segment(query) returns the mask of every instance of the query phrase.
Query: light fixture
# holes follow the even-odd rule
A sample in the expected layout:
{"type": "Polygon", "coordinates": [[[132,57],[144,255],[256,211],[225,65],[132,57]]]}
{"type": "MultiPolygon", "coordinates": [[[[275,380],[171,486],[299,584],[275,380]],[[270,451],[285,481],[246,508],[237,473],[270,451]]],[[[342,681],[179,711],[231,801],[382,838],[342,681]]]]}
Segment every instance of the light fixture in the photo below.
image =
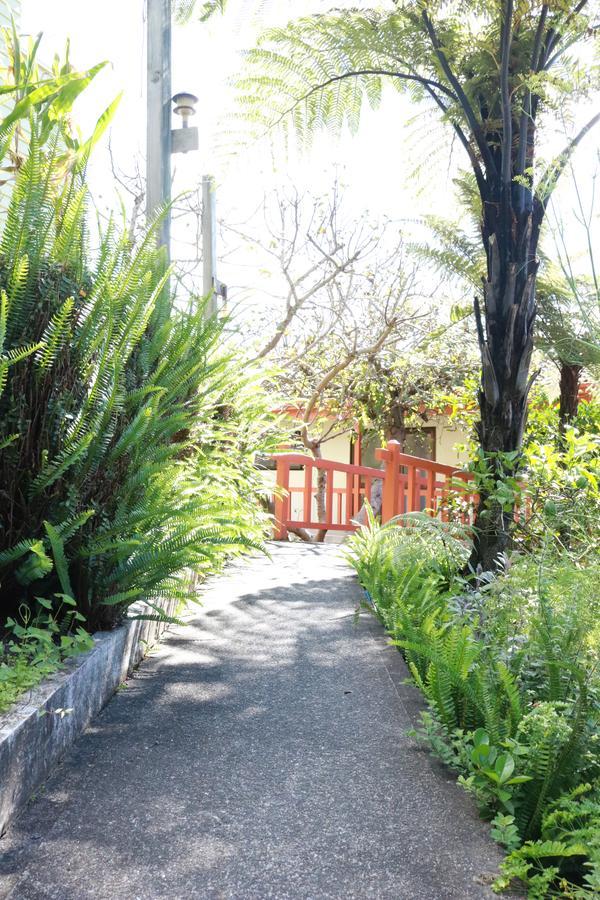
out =
{"type": "Polygon", "coordinates": [[[189,127],[189,118],[197,113],[195,108],[199,98],[193,94],[186,92],[179,92],[172,97],[172,101],[175,105],[173,112],[182,118],[182,127],[171,131],[171,153],[188,153],[186,152],[197,150],[199,145],[197,127],[189,127]]]}
{"type": "Polygon", "coordinates": [[[181,116],[183,120],[182,127],[185,128],[189,127],[189,118],[196,113],[195,107],[198,101],[198,97],[190,93],[184,92],[180,92],[173,96],[172,100],[175,105],[174,113],[181,116]]]}

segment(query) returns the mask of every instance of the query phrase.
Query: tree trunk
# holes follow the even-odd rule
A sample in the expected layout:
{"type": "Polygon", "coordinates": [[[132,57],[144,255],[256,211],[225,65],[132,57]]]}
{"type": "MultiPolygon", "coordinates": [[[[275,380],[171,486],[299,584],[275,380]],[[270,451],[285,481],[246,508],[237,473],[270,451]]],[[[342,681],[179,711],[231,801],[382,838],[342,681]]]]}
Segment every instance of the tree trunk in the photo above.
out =
{"type": "Polygon", "coordinates": [[[580,378],[583,366],[576,364],[570,364],[561,360],[560,375],[560,390],[559,421],[560,433],[563,434],[568,426],[577,415],[579,403],[579,398],[580,378]]]}
{"type": "MultiPolygon", "coordinates": [[[[317,521],[324,522],[326,513],[326,500],[325,502],[327,478],[329,476],[322,470],[317,470],[317,486],[315,495],[317,506],[317,521]]],[[[310,439],[305,427],[302,434],[302,440],[305,447],[312,455],[316,459],[322,459],[321,445],[318,441],[310,439]]],[[[328,529],[318,529],[313,541],[305,529],[287,529],[292,533],[296,534],[304,541],[318,543],[323,543],[325,539],[328,529]]],[[[312,509],[306,510],[309,521],[312,509]]]]}
{"type": "MultiPolygon", "coordinates": [[[[316,495],[317,511],[317,520],[320,522],[325,522],[326,516],[326,503],[325,498],[327,478],[333,477],[333,472],[326,472],[322,470],[318,470],[317,475],[317,491],[316,495]]],[[[321,529],[316,532],[315,539],[315,543],[323,543],[325,539],[328,529],[321,529]]]]}
{"type": "Polygon", "coordinates": [[[470,563],[472,569],[493,570],[501,566],[503,556],[509,548],[514,517],[512,510],[506,511],[495,498],[495,488],[517,473],[520,461],[519,454],[527,418],[527,399],[533,379],[529,374],[533,345],[533,327],[536,313],[535,298],[535,282],[538,264],[535,256],[543,210],[531,205],[519,215],[511,203],[504,196],[499,203],[484,203],[483,236],[487,252],[487,278],[484,283],[485,323],[482,317],[480,303],[476,298],[475,307],[478,336],[482,362],[482,376],[479,400],[481,419],[479,427],[483,462],[489,476],[478,486],[480,498],[476,512],[474,542],[470,563]],[[508,217],[508,226],[503,222],[499,209],[508,217]]]}
{"type": "Polygon", "coordinates": [[[403,406],[399,405],[394,405],[391,409],[389,419],[385,431],[385,435],[386,441],[395,440],[400,444],[401,452],[404,452],[404,448],[406,437],[405,410],[403,406]]]}

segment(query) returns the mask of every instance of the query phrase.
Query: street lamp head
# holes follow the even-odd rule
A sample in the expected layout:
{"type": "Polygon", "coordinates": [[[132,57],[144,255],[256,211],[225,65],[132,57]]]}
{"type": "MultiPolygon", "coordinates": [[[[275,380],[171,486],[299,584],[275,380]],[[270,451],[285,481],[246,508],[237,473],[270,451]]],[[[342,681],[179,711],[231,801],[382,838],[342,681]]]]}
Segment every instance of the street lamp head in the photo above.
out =
{"type": "Polygon", "coordinates": [[[189,122],[189,118],[196,113],[195,107],[198,101],[198,97],[188,92],[180,92],[173,96],[172,101],[175,105],[174,113],[182,117],[182,126],[187,129],[189,122]]]}

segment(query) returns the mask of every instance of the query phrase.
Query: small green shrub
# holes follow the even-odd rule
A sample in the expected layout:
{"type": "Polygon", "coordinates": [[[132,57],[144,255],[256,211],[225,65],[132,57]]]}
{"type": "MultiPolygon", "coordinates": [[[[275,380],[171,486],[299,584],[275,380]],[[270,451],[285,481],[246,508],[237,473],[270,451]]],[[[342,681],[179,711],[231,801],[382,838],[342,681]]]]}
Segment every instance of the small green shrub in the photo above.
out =
{"type": "Polygon", "coordinates": [[[0,713],[5,711],[25,692],[36,686],[46,677],[59,669],[65,660],[93,647],[92,637],[82,628],[83,618],[77,611],[75,601],[66,595],[59,595],[54,604],[42,598],[38,600],[37,610],[34,615],[26,605],[21,608],[18,621],[9,617],[6,622],[7,635],[0,657],[0,713]]]}
{"type": "MultiPolygon", "coordinates": [[[[545,392],[536,390],[534,385],[529,405],[527,425],[524,436],[524,445],[526,449],[531,444],[561,446],[562,436],[560,431],[559,406],[558,402],[553,403],[545,392]]],[[[577,414],[570,424],[579,434],[600,435],[600,402],[596,397],[589,400],[583,399],[579,401],[577,414]]]]}
{"type": "Polygon", "coordinates": [[[501,866],[502,874],[495,884],[496,891],[504,891],[513,885],[526,885],[527,895],[534,900],[544,900],[551,895],[582,900],[591,900],[600,894],[600,784],[584,783],[549,805],[541,823],[540,836],[537,840],[528,841],[511,852],[501,866]]]}
{"type": "Polygon", "coordinates": [[[597,560],[600,550],[598,523],[600,516],[600,433],[582,432],[570,426],[558,441],[543,443],[530,439],[524,452],[523,469],[527,484],[527,516],[523,516],[515,536],[516,542],[527,549],[533,550],[550,545],[568,555],[576,562],[597,560]]]}
{"type": "Polygon", "coordinates": [[[460,776],[459,782],[476,797],[480,810],[484,815],[499,809],[502,814],[511,816],[511,820],[509,824],[513,826],[512,835],[517,833],[514,823],[515,805],[515,792],[518,786],[530,781],[530,776],[516,773],[516,756],[503,747],[499,747],[491,743],[489,734],[483,729],[478,729],[464,737],[468,752],[468,769],[470,773],[467,777],[460,776]]]}

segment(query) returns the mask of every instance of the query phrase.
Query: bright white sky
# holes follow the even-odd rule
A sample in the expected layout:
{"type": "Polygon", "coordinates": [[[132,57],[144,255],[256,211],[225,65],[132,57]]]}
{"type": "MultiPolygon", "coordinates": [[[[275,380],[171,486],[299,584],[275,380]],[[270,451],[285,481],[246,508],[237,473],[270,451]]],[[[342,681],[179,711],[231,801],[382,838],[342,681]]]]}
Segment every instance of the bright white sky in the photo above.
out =
{"type": "MultiPolygon", "coordinates": [[[[335,6],[358,6],[356,0],[332,2],[320,0],[275,0],[264,4],[260,19],[240,14],[243,5],[261,5],[250,0],[231,0],[229,13],[204,25],[193,23],[174,29],[173,70],[173,90],[189,90],[200,97],[195,123],[201,128],[201,151],[196,155],[176,158],[178,168],[182,170],[179,187],[208,171],[217,174],[224,196],[243,194],[272,180],[272,159],[265,159],[264,147],[254,153],[251,149],[232,162],[216,149],[223,139],[216,133],[224,112],[231,104],[231,90],[226,82],[240,69],[240,51],[252,45],[261,25],[280,23],[295,15],[335,6]]],[[[113,128],[113,145],[123,169],[134,152],[143,152],[144,130],[144,0],[105,0],[101,3],[72,0],[23,0],[22,28],[26,32],[44,31],[44,48],[48,55],[63,47],[67,36],[71,37],[73,62],[82,68],[108,58],[112,69],[102,74],[79,109],[78,121],[91,126],[95,109],[105,105],[122,88],[126,93],[113,128]]],[[[330,183],[333,162],[346,170],[357,209],[369,206],[395,216],[402,215],[402,185],[409,166],[403,166],[402,101],[392,98],[393,115],[367,115],[359,138],[338,143],[325,135],[306,159],[281,161],[280,172],[306,177],[315,183],[330,183]]]]}
{"type": "MultiPolygon", "coordinates": [[[[352,215],[360,216],[368,209],[373,215],[410,220],[432,211],[444,215],[452,210],[449,177],[454,170],[443,157],[428,161],[419,180],[409,178],[415,161],[433,145],[431,130],[435,125],[431,115],[418,126],[406,127],[414,108],[391,91],[378,112],[365,111],[360,134],[352,139],[348,134],[338,142],[326,134],[319,137],[309,154],[278,161],[278,172],[274,172],[273,161],[264,146],[249,148],[228,162],[216,148],[223,141],[218,129],[232,96],[228,81],[240,67],[240,51],[253,45],[256,34],[266,25],[281,24],[290,17],[331,8],[376,5],[353,0],[249,0],[230,0],[229,12],[203,25],[192,23],[174,30],[173,67],[173,89],[191,91],[200,97],[195,124],[200,127],[200,152],[176,157],[175,193],[195,186],[204,172],[214,173],[219,185],[219,214],[240,222],[257,206],[264,191],[287,176],[301,188],[326,191],[332,182],[334,165],[347,187],[345,202],[352,215]],[[243,9],[262,7],[259,22],[243,9]]],[[[111,64],[88,92],[76,116],[84,131],[91,129],[95,117],[121,89],[126,92],[112,130],[113,154],[121,170],[133,174],[136,161],[143,157],[145,134],[144,86],[145,74],[145,43],[144,0],[23,0],[22,31],[31,33],[44,32],[43,49],[48,58],[71,37],[73,61],[82,69],[106,58],[111,64]]],[[[110,173],[108,154],[99,152],[95,166],[95,194],[111,206],[115,185],[110,173]]],[[[590,172],[598,144],[599,130],[581,152],[581,162],[590,172]]],[[[567,184],[562,191],[565,207],[572,205],[567,184]]]]}

